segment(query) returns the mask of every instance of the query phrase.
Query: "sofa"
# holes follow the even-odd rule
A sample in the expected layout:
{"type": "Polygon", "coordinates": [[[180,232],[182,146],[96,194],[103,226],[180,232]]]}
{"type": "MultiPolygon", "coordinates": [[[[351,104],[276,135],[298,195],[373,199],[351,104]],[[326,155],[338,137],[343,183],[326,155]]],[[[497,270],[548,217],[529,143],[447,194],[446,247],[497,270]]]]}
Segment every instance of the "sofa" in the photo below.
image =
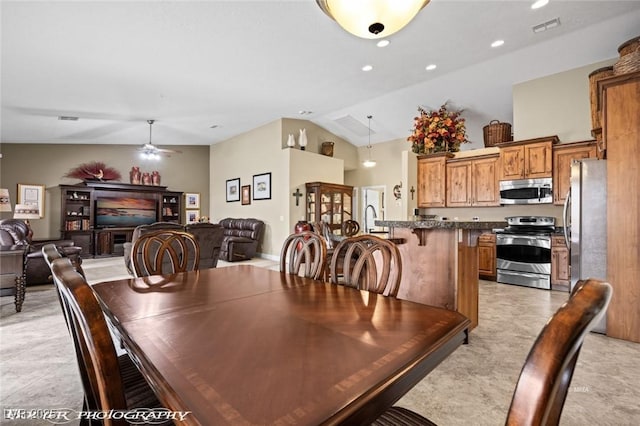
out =
{"type": "MultiPolygon", "coordinates": [[[[157,222],[147,225],[140,225],[135,228],[132,235],[132,241],[124,244],[124,259],[125,265],[129,273],[133,275],[132,256],[132,249],[133,245],[140,236],[150,232],[162,230],[170,230],[185,231],[194,235],[200,247],[199,269],[216,268],[223,239],[223,230],[221,226],[217,224],[205,223],[199,223],[184,225],[172,222],[157,222]]],[[[163,268],[167,273],[171,271],[170,259],[166,259],[164,263],[163,268]]]]}
{"type": "Polygon", "coordinates": [[[251,259],[256,255],[257,249],[263,234],[265,226],[264,222],[258,219],[250,218],[245,219],[237,218],[225,218],[218,223],[224,228],[224,236],[220,253],[220,258],[225,261],[231,262],[251,259]]]}
{"type": "Polygon", "coordinates": [[[52,275],[49,267],[44,258],[42,251],[42,246],[49,244],[55,244],[62,256],[69,258],[77,271],[84,275],[82,268],[81,247],[76,246],[72,240],[65,240],[57,239],[32,241],[30,229],[24,221],[15,219],[4,219],[0,221],[0,245],[7,246],[19,245],[22,246],[28,246],[26,257],[26,270],[25,268],[26,285],[52,284],[52,275]]]}

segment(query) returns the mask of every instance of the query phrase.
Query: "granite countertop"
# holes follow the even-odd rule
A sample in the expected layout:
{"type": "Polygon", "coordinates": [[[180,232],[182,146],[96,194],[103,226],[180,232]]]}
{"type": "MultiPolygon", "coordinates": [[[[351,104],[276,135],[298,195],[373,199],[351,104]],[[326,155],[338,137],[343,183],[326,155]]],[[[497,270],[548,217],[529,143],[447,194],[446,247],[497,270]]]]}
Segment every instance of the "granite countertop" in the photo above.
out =
{"type": "Polygon", "coordinates": [[[428,229],[470,229],[489,230],[497,228],[503,228],[507,226],[507,222],[503,221],[475,221],[453,220],[432,220],[410,221],[403,221],[387,220],[379,221],[377,220],[373,223],[378,226],[393,228],[428,229]]]}

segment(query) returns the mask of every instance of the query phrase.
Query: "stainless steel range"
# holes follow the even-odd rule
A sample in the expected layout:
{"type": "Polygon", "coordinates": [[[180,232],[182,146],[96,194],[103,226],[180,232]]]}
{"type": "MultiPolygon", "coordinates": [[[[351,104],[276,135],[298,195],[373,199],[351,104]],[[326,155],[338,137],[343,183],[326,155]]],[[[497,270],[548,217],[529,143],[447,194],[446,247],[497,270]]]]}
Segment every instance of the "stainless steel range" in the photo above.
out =
{"type": "Polygon", "coordinates": [[[551,290],[551,234],[555,232],[555,218],[543,216],[516,216],[505,218],[508,224],[507,228],[496,231],[497,273],[497,282],[519,285],[551,290]]]}

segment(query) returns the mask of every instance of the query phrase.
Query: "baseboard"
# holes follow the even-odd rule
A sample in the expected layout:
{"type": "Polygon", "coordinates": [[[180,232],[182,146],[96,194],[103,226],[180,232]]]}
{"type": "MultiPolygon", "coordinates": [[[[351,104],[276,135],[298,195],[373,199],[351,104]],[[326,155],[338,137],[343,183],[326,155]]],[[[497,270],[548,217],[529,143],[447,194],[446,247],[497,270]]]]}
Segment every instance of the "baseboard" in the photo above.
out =
{"type": "Polygon", "coordinates": [[[268,254],[264,253],[258,253],[258,257],[265,259],[274,261],[278,261],[280,260],[279,256],[275,255],[268,254]]]}

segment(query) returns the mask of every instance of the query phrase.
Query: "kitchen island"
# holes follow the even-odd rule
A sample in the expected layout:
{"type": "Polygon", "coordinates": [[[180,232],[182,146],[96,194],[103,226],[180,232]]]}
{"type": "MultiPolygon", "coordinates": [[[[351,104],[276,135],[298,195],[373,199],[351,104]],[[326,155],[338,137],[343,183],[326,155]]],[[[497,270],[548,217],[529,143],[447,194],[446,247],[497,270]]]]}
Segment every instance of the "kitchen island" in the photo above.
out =
{"type": "Polygon", "coordinates": [[[484,231],[507,226],[505,221],[448,221],[434,220],[412,221],[390,221],[375,221],[375,225],[388,227],[390,231],[389,237],[398,245],[402,259],[402,277],[397,297],[403,299],[460,312],[471,320],[471,329],[478,325],[478,236],[484,231]]]}

